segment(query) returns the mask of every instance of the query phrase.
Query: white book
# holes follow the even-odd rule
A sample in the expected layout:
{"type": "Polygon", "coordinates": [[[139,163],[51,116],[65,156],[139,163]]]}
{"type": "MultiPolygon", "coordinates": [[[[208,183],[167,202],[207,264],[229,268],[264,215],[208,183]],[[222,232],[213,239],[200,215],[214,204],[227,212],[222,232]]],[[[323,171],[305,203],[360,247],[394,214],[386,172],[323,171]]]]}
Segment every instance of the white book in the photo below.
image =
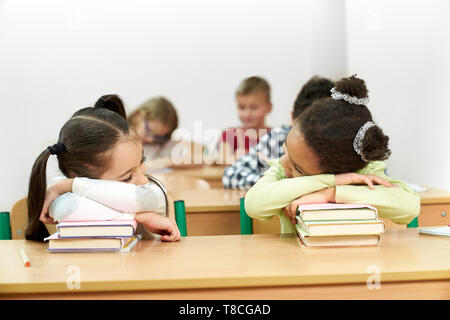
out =
{"type": "Polygon", "coordinates": [[[346,235],[357,235],[380,234],[384,232],[384,222],[380,220],[345,220],[323,221],[311,221],[307,222],[302,220],[299,216],[296,216],[297,222],[310,236],[323,236],[346,235]]]}
{"type": "Polygon", "coordinates": [[[138,223],[134,220],[111,220],[109,221],[89,221],[67,222],[61,222],[56,226],[60,238],[75,238],[98,237],[130,237],[134,235],[138,223]]]}
{"type": "Polygon", "coordinates": [[[306,247],[337,247],[360,246],[377,246],[380,242],[380,235],[353,235],[331,236],[311,236],[303,229],[298,225],[296,225],[297,234],[302,245],[306,247]]]}
{"type": "Polygon", "coordinates": [[[299,205],[297,211],[298,214],[303,221],[318,221],[341,220],[375,220],[378,218],[377,209],[369,205],[363,204],[344,204],[327,203],[323,204],[313,204],[299,205]]]}
{"type": "Polygon", "coordinates": [[[128,252],[142,239],[142,235],[136,235],[132,237],[118,237],[98,238],[100,237],[93,238],[89,237],[85,238],[61,238],[59,232],[57,232],[44,239],[44,241],[48,241],[48,246],[47,251],[52,252],[115,252],[113,251],[122,252],[128,252]]]}
{"type": "Polygon", "coordinates": [[[423,227],[419,228],[419,233],[424,234],[434,235],[441,236],[450,236],[450,226],[440,226],[438,227],[423,227]]]}

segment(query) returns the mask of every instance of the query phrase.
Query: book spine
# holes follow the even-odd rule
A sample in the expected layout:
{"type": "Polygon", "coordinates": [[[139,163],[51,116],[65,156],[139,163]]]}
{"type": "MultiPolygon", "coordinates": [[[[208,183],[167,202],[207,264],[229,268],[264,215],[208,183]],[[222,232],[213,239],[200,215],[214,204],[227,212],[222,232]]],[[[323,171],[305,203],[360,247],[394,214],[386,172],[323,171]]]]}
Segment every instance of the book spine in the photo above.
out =
{"type": "Polygon", "coordinates": [[[309,234],[310,234],[310,230],[309,228],[303,221],[300,217],[301,216],[297,216],[297,222],[302,228],[304,230],[309,234]]]}
{"type": "Polygon", "coordinates": [[[307,213],[303,212],[300,212],[298,216],[304,221],[307,222],[317,222],[324,221],[322,222],[329,221],[340,221],[344,220],[353,221],[357,221],[374,220],[378,220],[378,216],[377,211],[373,211],[373,216],[369,218],[354,218],[350,219],[344,218],[335,218],[315,219],[306,219],[304,215],[305,214],[307,213]]]}
{"type": "Polygon", "coordinates": [[[47,248],[47,251],[50,252],[94,252],[116,252],[121,250],[117,248],[91,248],[87,249],[69,248],[63,248],[59,249],[47,248]]]}
{"type": "Polygon", "coordinates": [[[105,236],[100,235],[94,236],[62,236],[60,235],[59,239],[103,239],[108,238],[106,239],[121,238],[128,238],[133,237],[133,235],[127,236],[121,235],[117,235],[109,236],[111,235],[105,236]]]}

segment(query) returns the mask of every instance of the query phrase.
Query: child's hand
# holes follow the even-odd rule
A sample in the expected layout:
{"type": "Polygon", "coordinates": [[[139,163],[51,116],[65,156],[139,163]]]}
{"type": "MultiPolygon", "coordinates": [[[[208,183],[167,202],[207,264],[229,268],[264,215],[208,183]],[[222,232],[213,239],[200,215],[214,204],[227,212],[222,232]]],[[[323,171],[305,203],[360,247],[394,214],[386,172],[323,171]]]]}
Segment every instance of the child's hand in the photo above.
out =
{"type": "Polygon", "coordinates": [[[48,210],[50,205],[53,201],[56,198],[60,195],[57,191],[51,188],[48,188],[46,192],[44,203],[39,220],[45,224],[53,224],[57,223],[53,220],[53,218],[49,216],[48,210]]]}
{"type": "Polygon", "coordinates": [[[294,225],[296,223],[296,219],[297,209],[299,205],[306,204],[331,203],[335,202],[335,188],[328,188],[302,196],[293,201],[287,206],[282,210],[291,221],[294,225]]]}
{"type": "Polygon", "coordinates": [[[43,206],[39,220],[45,224],[55,224],[57,223],[53,218],[49,216],[49,207],[53,201],[55,199],[59,196],[65,193],[73,191],[72,190],[73,179],[64,179],[56,182],[51,186],[47,189],[43,206]]]}
{"type": "Polygon", "coordinates": [[[375,175],[366,175],[354,173],[345,173],[343,174],[335,174],[335,185],[338,186],[338,185],[367,184],[370,189],[374,189],[374,184],[378,184],[387,187],[393,187],[397,186],[375,175]]]}
{"type": "Polygon", "coordinates": [[[161,241],[178,241],[181,237],[180,232],[175,222],[171,219],[154,212],[143,212],[141,213],[136,213],[135,220],[138,222],[143,224],[148,231],[161,235],[161,241]]]}

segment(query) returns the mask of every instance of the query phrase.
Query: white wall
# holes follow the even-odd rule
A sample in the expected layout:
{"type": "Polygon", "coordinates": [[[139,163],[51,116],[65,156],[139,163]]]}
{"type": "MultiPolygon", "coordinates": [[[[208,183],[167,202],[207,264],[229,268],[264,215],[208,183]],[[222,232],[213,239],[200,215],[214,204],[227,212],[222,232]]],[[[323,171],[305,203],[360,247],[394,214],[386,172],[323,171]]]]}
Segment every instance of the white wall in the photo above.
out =
{"type": "Polygon", "coordinates": [[[313,1],[268,0],[238,1],[161,0],[157,1],[48,1],[0,0],[0,106],[2,112],[0,122],[0,210],[8,212],[15,201],[26,196],[29,173],[35,158],[47,146],[56,142],[60,127],[76,109],[90,105],[102,94],[117,93],[124,98],[129,112],[152,95],[166,95],[177,107],[181,120],[180,127],[193,131],[194,121],[202,121],[203,130],[210,128],[221,129],[239,124],[235,111],[234,90],[243,78],[253,75],[261,75],[271,83],[274,108],[268,119],[268,125],[277,126],[289,122],[292,105],[300,86],[315,73],[334,78],[345,74],[345,56],[335,52],[346,52],[343,44],[334,40],[343,36],[344,29],[343,8],[331,0],[313,1]],[[315,37],[311,35],[324,20],[330,30],[315,37]],[[320,43],[328,43],[329,54],[320,51],[320,43]],[[333,6],[338,10],[321,10],[333,6]]]}
{"type": "Polygon", "coordinates": [[[329,0],[201,1],[164,0],[158,1],[42,1],[0,0],[0,207],[0,211],[8,211],[16,200],[26,196],[29,173],[34,159],[48,145],[56,142],[60,127],[76,109],[92,104],[99,96],[108,93],[118,93],[123,97],[130,111],[144,100],[154,95],[165,95],[175,103],[181,118],[180,127],[193,131],[195,121],[202,121],[203,130],[238,125],[233,94],[240,80],[254,74],[264,76],[272,84],[274,109],[267,120],[269,125],[276,126],[288,122],[292,104],[301,85],[314,73],[336,79],[348,74],[356,73],[367,80],[371,99],[370,107],[376,120],[391,138],[392,156],[388,163],[391,176],[450,190],[450,125],[450,89],[450,25],[449,0],[417,1],[379,1],[356,0],[338,1],[329,0]]]}
{"type": "Polygon", "coordinates": [[[450,191],[450,0],[432,0],[398,1],[380,0],[373,1],[363,0],[346,0],[347,40],[347,70],[349,74],[356,73],[367,81],[371,100],[370,107],[375,118],[389,136],[392,155],[388,163],[390,175],[416,183],[439,187],[450,191]]]}
{"type": "Polygon", "coordinates": [[[346,43],[346,10],[345,1],[325,0],[321,0],[312,2],[311,13],[311,30],[310,34],[311,40],[311,49],[312,57],[310,63],[311,63],[312,73],[329,77],[332,79],[339,79],[346,76],[346,52],[347,48],[346,43]]]}

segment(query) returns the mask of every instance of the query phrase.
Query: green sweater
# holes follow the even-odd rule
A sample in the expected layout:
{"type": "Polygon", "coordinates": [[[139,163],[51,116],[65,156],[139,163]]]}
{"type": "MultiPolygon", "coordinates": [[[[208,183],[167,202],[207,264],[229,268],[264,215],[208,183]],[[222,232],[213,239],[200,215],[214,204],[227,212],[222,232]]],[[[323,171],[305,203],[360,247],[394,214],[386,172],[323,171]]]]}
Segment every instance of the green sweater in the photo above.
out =
{"type": "Polygon", "coordinates": [[[374,191],[365,185],[351,185],[335,186],[335,178],[333,174],[324,174],[291,178],[286,177],[284,169],[281,165],[279,159],[270,160],[270,167],[251,189],[247,193],[245,199],[245,210],[250,217],[265,221],[276,215],[280,217],[281,233],[295,233],[295,227],[284,213],[282,209],[300,196],[331,187],[336,187],[335,199],[336,203],[362,203],[371,205],[377,208],[379,217],[389,219],[398,224],[409,224],[420,212],[420,197],[403,182],[392,179],[384,173],[386,165],[380,161],[371,162],[356,173],[376,175],[398,186],[389,188],[379,185],[374,185],[374,191]]]}

